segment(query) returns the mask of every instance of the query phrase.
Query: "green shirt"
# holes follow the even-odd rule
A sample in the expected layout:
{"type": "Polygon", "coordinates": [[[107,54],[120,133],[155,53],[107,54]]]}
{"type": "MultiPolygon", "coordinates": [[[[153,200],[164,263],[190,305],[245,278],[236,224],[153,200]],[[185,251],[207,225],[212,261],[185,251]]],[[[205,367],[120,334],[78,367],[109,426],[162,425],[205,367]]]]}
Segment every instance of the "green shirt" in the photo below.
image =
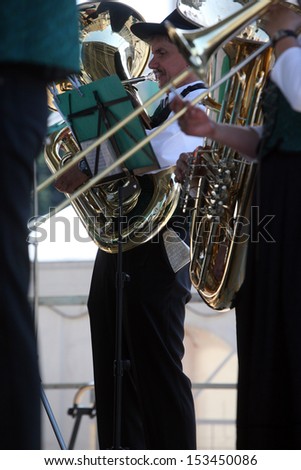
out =
{"type": "Polygon", "coordinates": [[[50,80],[64,77],[70,73],[79,72],[79,40],[76,0],[12,0],[6,1],[2,0],[0,7],[0,29],[1,33],[0,46],[0,68],[2,63],[8,63],[33,65],[41,67],[50,80]]]}
{"type": "Polygon", "coordinates": [[[301,113],[294,110],[292,108],[285,97],[275,83],[270,80],[264,92],[263,97],[264,129],[261,145],[261,156],[271,152],[297,153],[301,153],[301,113]]]}

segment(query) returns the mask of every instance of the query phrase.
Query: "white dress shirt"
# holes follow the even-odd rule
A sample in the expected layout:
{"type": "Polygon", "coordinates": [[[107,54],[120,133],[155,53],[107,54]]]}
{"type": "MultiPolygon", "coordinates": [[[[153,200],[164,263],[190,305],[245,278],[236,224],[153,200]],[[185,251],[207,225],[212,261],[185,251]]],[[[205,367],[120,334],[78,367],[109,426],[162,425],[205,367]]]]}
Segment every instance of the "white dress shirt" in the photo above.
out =
{"type": "MultiPolygon", "coordinates": [[[[199,146],[203,144],[203,139],[200,137],[189,136],[182,132],[177,121],[175,121],[159,134],[152,139],[151,143],[161,169],[175,165],[181,153],[192,152],[199,146]]],[[[202,93],[202,89],[191,91],[183,100],[191,101],[202,93]]],[[[184,89],[199,82],[192,82],[194,83],[187,84],[181,87],[177,88],[177,93],[180,94],[184,89]]],[[[175,94],[172,90],[169,95],[169,102],[173,101],[175,94]]],[[[169,119],[175,114],[171,112],[168,118],[169,119]]],[[[148,130],[148,134],[153,132],[153,130],[148,130]]]]}
{"type": "MultiPolygon", "coordinates": [[[[301,112],[301,47],[292,47],[284,51],[277,59],[271,72],[271,79],[279,88],[288,101],[292,108],[296,111],[301,112]]],[[[261,138],[263,130],[262,126],[254,126],[253,128],[259,135],[261,138]]],[[[298,39],[301,46],[301,38],[298,39]]]]}
{"type": "MultiPolygon", "coordinates": [[[[280,89],[292,107],[296,111],[301,112],[301,47],[292,47],[283,52],[278,58],[271,73],[271,78],[280,89]]],[[[301,46],[301,39],[300,44],[301,46]]]]}

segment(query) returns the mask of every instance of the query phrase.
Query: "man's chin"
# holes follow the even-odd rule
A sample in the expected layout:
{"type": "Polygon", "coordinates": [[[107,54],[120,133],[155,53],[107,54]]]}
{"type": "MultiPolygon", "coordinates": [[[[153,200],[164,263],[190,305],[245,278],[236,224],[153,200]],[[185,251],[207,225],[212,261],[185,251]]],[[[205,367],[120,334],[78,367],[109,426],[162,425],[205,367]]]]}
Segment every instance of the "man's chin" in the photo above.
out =
{"type": "Polygon", "coordinates": [[[163,88],[167,83],[168,85],[168,81],[165,79],[160,79],[160,77],[157,81],[159,88],[163,88]]]}

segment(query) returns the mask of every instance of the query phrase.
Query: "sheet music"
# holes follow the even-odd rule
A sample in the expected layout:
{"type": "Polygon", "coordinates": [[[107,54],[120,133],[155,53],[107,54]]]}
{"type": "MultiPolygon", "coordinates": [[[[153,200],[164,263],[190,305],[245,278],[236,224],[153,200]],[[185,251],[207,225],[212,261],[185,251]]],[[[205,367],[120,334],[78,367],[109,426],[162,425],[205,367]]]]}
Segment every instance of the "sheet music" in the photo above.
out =
{"type": "MultiPolygon", "coordinates": [[[[93,176],[101,172],[106,169],[113,163],[117,160],[116,154],[109,140],[105,140],[100,146],[98,165],[95,169],[96,159],[96,154],[98,147],[97,147],[87,154],[86,159],[93,176]]],[[[93,139],[82,142],[81,143],[82,150],[84,150],[93,143],[93,139]]],[[[122,172],[122,167],[118,166],[110,172],[108,176],[117,174],[122,172]]]]}

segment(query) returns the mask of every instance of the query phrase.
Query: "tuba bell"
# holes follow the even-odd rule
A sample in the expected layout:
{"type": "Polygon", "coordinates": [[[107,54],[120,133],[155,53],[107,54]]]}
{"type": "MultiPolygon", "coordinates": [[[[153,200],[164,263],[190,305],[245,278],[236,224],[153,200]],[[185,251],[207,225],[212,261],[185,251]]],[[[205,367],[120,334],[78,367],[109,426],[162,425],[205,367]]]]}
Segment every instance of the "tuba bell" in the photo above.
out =
{"type": "MultiPolygon", "coordinates": [[[[180,186],[175,180],[173,167],[142,176],[144,168],[130,168],[124,165],[117,167],[103,180],[83,192],[75,199],[66,194],[89,235],[99,248],[110,253],[117,253],[120,237],[120,228],[118,222],[120,215],[120,207],[122,203],[122,217],[128,221],[122,225],[121,232],[122,249],[125,251],[149,240],[160,231],[172,215],[177,205],[180,193],[180,186]]],[[[78,6],[80,31],[81,70],[78,75],[63,83],[53,84],[51,94],[55,99],[51,101],[51,110],[56,107],[56,103],[62,101],[71,89],[80,92],[98,81],[117,76],[130,98],[133,107],[142,105],[135,84],[144,79],[141,75],[148,61],[150,49],[146,43],[133,35],[130,28],[133,23],[145,20],[134,9],[121,2],[103,2],[83,3],[78,6]]],[[[50,170],[54,174],[68,163],[84,148],[68,125],[64,126],[50,135],[44,152],[46,162],[50,170]]],[[[106,140],[101,148],[108,166],[113,161],[117,161],[119,154],[114,138],[106,140]]],[[[149,120],[146,110],[139,118],[143,129],[148,128],[149,120]]]]}

